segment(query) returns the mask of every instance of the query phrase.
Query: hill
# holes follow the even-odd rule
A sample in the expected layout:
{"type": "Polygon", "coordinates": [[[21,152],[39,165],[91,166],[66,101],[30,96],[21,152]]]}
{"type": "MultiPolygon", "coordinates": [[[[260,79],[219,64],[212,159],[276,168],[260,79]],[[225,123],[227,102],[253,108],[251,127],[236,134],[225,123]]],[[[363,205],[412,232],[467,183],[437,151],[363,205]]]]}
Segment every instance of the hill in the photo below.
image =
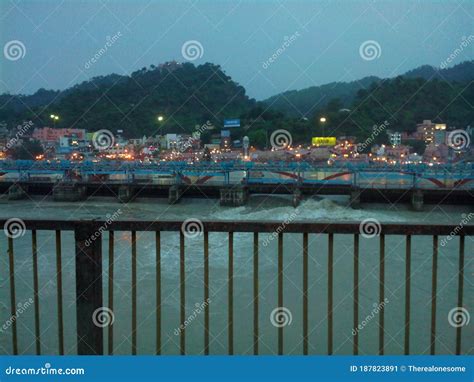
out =
{"type": "MultiPolygon", "coordinates": [[[[324,109],[330,100],[337,98],[342,102],[343,107],[348,107],[355,98],[358,91],[368,89],[373,83],[378,83],[382,80],[374,76],[366,77],[360,80],[351,82],[336,82],[324,85],[311,87],[300,90],[296,90],[284,92],[271,97],[262,102],[267,105],[290,116],[297,117],[305,116],[310,117],[320,110],[324,109]]],[[[407,72],[401,76],[408,78],[421,78],[427,80],[437,79],[441,81],[460,82],[464,83],[474,80],[474,61],[467,61],[450,68],[442,69],[438,69],[428,65],[425,65],[407,72]]]]}
{"type": "MultiPolygon", "coordinates": [[[[393,79],[389,79],[373,85],[368,89],[359,91],[350,107],[350,112],[343,113],[335,108],[326,107],[322,112],[327,115],[328,123],[327,129],[331,134],[344,135],[354,135],[363,140],[372,134],[373,125],[379,126],[388,120],[388,129],[399,131],[414,132],[416,124],[426,119],[430,119],[438,123],[446,123],[450,129],[457,128],[465,128],[474,121],[474,110],[471,105],[474,98],[474,81],[468,84],[455,82],[441,81],[437,79],[427,80],[419,77],[411,78],[400,76],[393,79]]],[[[388,142],[385,133],[377,137],[380,142],[388,142]]]]}
{"type": "Polygon", "coordinates": [[[252,108],[256,102],[246,95],[244,89],[223,72],[219,66],[208,63],[198,66],[188,63],[181,64],[173,63],[167,65],[153,66],[136,71],[129,76],[113,75],[94,78],[61,92],[46,91],[48,95],[35,104],[33,100],[38,100],[45,91],[41,90],[31,96],[20,96],[2,95],[1,101],[4,106],[0,108],[0,119],[12,124],[22,119],[30,119],[38,125],[50,125],[49,115],[52,113],[61,115],[57,126],[63,126],[87,129],[91,131],[102,129],[116,130],[121,128],[126,136],[137,136],[148,135],[158,131],[191,132],[197,123],[204,123],[208,121],[221,123],[223,119],[236,117],[252,108]],[[157,122],[158,115],[164,116],[163,122],[157,122]]]}

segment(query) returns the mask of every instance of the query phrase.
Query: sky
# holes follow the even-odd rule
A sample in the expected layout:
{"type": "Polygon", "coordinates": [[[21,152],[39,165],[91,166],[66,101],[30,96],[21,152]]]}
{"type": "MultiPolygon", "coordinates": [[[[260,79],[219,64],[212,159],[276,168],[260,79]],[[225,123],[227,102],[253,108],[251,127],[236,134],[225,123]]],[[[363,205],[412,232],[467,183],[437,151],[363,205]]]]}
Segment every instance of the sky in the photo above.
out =
{"type": "Polygon", "coordinates": [[[138,69],[172,60],[200,64],[211,62],[220,65],[225,72],[246,89],[249,96],[261,100],[280,92],[338,81],[353,81],[369,75],[392,77],[424,64],[440,67],[450,57],[448,67],[474,58],[474,1],[382,1],[368,0],[354,1],[222,0],[167,1],[133,0],[107,1],[103,0],[85,1],[0,0],[0,42],[3,52],[0,58],[0,92],[31,94],[41,88],[61,90],[96,76],[114,73],[127,75],[138,69]]]}

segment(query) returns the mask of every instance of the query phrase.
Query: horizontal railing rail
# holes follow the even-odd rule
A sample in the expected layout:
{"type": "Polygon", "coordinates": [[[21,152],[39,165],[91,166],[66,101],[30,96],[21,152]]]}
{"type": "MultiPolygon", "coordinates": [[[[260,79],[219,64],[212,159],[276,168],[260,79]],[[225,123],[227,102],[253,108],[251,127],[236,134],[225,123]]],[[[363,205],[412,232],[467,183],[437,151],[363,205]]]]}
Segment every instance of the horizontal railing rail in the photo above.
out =
{"type": "MultiPolygon", "coordinates": [[[[38,254],[37,231],[55,231],[58,338],[58,354],[64,354],[64,333],[61,231],[74,231],[75,250],[76,308],[77,330],[77,354],[104,354],[104,328],[93,323],[92,317],[97,310],[104,307],[103,296],[102,237],[108,230],[108,270],[107,274],[108,296],[108,309],[114,310],[114,287],[115,231],[131,231],[131,353],[137,355],[137,231],[155,232],[156,278],[156,354],[162,354],[162,275],[161,232],[172,231],[179,232],[179,315],[180,319],[179,346],[181,355],[186,353],[186,232],[182,229],[186,221],[88,220],[58,220],[16,219],[20,224],[20,229],[31,231],[34,299],[35,313],[35,335],[36,353],[41,355],[38,272],[38,254]]],[[[209,268],[209,233],[219,232],[228,234],[227,315],[228,343],[228,354],[234,354],[234,233],[239,232],[253,233],[253,354],[259,354],[260,330],[259,310],[260,306],[259,281],[259,233],[273,232],[277,241],[277,291],[278,308],[284,308],[283,292],[284,270],[283,242],[286,234],[302,234],[301,258],[302,264],[302,335],[303,354],[309,354],[308,266],[310,234],[327,234],[327,354],[333,354],[334,320],[334,239],[336,234],[348,234],[353,236],[353,328],[359,327],[359,257],[361,229],[363,222],[287,222],[283,225],[281,221],[264,222],[256,221],[205,221],[199,221],[199,229],[203,236],[203,256],[204,272],[202,285],[204,301],[208,301],[210,293],[209,268]]],[[[432,236],[431,257],[432,264],[431,283],[431,293],[430,354],[436,354],[436,333],[439,242],[438,235],[459,236],[459,248],[457,274],[457,307],[463,307],[465,252],[465,237],[474,235],[474,225],[458,225],[380,223],[377,234],[379,238],[379,259],[378,291],[380,305],[385,301],[385,256],[387,235],[405,235],[405,266],[404,283],[405,291],[404,354],[410,354],[411,292],[412,236],[427,235],[432,236]]],[[[11,315],[15,318],[16,306],[14,236],[7,236],[11,315]]],[[[204,354],[210,354],[210,309],[208,303],[204,308],[204,354]]],[[[378,354],[385,354],[385,317],[383,308],[379,313],[378,354]]],[[[14,354],[19,354],[16,318],[12,323],[12,346],[14,354]]],[[[108,354],[114,354],[114,326],[108,325],[108,354]]],[[[462,326],[457,326],[454,354],[461,354],[462,326]]],[[[278,326],[278,354],[283,354],[284,326],[278,326]]],[[[359,336],[357,331],[353,337],[353,354],[359,354],[359,336]]],[[[6,230],[12,219],[1,219],[0,223],[6,230]]]]}
{"type": "MultiPolygon", "coordinates": [[[[128,220],[112,221],[104,219],[80,220],[22,219],[27,230],[74,230],[82,226],[97,226],[106,231],[180,231],[183,224],[183,220],[128,220]]],[[[460,230],[457,235],[461,234],[469,236],[474,234],[474,224],[462,226],[451,224],[424,224],[402,223],[380,223],[381,233],[392,235],[448,235],[452,232],[460,230]]],[[[273,232],[281,229],[282,221],[257,221],[253,220],[237,221],[228,221],[224,220],[216,221],[200,220],[205,231],[214,232],[273,232]]],[[[284,233],[316,233],[355,234],[360,233],[361,222],[354,221],[337,223],[328,221],[308,222],[297,222],[293,221],[284,225],[284,233]]],[[[0,225],[4,226],[9,219],[0,219],[0,225]]]]}

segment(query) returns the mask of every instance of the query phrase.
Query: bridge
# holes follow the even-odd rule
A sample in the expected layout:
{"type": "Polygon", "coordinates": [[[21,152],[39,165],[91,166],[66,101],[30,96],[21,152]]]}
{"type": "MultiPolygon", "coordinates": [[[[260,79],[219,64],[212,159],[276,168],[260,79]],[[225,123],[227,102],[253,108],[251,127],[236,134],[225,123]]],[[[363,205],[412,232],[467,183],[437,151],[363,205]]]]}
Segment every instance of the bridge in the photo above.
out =
{"type": "Polygon", "coordinates": [[[93,195],[115,196],[126,203],[140,196],[168,196],[170,203],[176,203],[184,196],[199,196],[220,197],[222,205],[244,205],[250,194],[292,194],[294,205],[298,205],[304,195],[349,195],[351,205],[356,206],[362,201],[400,202],[410,201],[416,209],[420,209],[424,202],[467,203],[474,201],[474,164],[426,165],[400,165],[394,166],[353,163],[326,165],[303,162],[273,162],[265,163],[243,162],[161,162],[153,163],[102,161],[75,162],[71,161],[1,161],[0,166],[0,192],[8,193],[10,199],[19,199],[27,193],[44,195],[52,193],[56,200],[74,201],[93,195]]]}

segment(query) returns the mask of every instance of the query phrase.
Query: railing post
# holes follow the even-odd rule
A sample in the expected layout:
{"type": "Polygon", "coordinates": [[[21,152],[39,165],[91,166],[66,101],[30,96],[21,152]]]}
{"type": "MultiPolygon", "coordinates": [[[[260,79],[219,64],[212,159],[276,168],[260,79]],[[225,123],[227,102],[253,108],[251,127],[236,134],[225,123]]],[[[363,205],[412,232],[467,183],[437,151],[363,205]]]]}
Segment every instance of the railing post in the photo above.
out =
{"type": "Polygon", "coordinates": [[[102,283],[102,234],[97,225],[93,222],[79,222],[75,229],[75,248],[76,254],[75,258],[76,274],[76,305],[77,327],[77,355],[103,355],[103,325],[97,321],[97,317],[100,316],[103,306],[102,283]]]}

